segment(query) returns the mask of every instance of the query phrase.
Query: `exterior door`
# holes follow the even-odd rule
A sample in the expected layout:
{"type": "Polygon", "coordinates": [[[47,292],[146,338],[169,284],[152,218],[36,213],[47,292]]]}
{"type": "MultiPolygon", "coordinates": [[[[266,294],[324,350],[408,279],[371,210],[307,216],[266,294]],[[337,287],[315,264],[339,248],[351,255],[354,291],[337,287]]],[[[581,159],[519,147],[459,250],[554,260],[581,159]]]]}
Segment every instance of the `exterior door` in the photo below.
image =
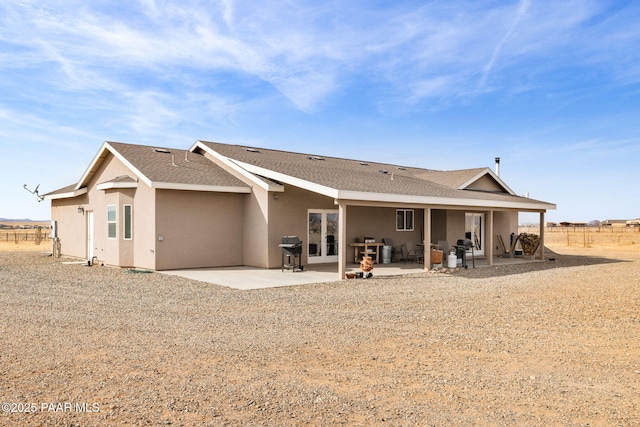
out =
{"type": "MultiPolygon", "coordinates": [[[[484,255],[484,231],[485,215],[482,213],[465,213],[465,224],[466,238],[470,239],[473,243],[474,255],[484,255]]],[[[471,252],[469,249],[469,255],[471,252]]]]}
{"type": "Polygon", "coordinates": [[[87,211],[87,251],[87,258],[90,262],[94,256],[94,211],[87,211]]]}
{"type": "Polygon", "coordinates": [[[338,225],[339,215],[337,210],[310,209],[308,212],[308,233],[307,237],[308,247],[308,263],[325,263],[338,262],[339,223],[338,225]]]}

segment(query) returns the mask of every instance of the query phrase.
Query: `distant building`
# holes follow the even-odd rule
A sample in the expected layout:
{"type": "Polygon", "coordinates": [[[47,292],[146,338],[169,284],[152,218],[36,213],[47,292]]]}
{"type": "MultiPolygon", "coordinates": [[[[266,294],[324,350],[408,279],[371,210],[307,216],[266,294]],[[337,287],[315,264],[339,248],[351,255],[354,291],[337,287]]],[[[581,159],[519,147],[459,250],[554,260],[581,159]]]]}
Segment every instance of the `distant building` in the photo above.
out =
{"type": "Polygon", "coordinates": [[[602,226],[607,227],[624,227],[626,226],[628,221],[626,220],[613,220],[607,219],[601,223],[602,226]]]}
{"type": "Polygon", "coordinates": [[[587,227],[587,223],[585,222],[568,222],[564,221],[566,222],[560,222],[560,227],[587,227]]]}

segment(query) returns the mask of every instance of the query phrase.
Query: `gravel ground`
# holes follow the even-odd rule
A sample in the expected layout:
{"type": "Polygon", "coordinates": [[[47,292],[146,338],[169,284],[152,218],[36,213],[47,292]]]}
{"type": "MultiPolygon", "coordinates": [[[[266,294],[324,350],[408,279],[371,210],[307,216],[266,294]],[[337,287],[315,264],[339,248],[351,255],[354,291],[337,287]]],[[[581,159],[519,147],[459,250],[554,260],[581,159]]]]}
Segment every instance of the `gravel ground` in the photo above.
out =
{"type": "Polygon", "coordinates": [[[0,426],[287,426],[292,425],[414,426],[488,425],[493,426],[640,426],[640,256],[626,260],[552,254],[553,262],[471,269],[452,274],[433,274],[328,283],[245,292],[157,273],[137,274],[114,268],[65,264],[37,252],[0,252],[0,331],[2,338],[0,357],[0,426]]]}

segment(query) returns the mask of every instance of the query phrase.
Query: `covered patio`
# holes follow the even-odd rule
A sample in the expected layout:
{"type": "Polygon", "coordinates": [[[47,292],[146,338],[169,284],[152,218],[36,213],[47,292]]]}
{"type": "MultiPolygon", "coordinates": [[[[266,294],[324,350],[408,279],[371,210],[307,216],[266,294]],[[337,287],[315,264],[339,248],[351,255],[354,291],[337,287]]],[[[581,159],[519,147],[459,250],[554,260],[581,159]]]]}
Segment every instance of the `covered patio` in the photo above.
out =
{"type": "MultiPolygon", "coordinates": [[[[351,246],[354,238],[368,232],[363,230],[375,230],[384,235],[376,236],[382,241],[385,235],[392,235],[396,246],[400,242],[398,236],[406,236],[407,241],[413,239],[423,250],[422,262],[420,266],[422,271],[431,271],[431,248],[438,247],[438,242],[445,242],[449,250],[460,239],[468,238],[476,248],[476,266],[491,265],[502,263],[526,262],[534,260],[544,260],[544,229],[546,206],[541,209],[521,210],[517,206],[496,208],[490,203],[479,202],[475,204],[458,206],[450,205],[442,206],[399,204],[401,203],[381,203],[351,200],[347,201],[335,200],[338,207],[339,236],[346,236],[339,240],[338,279],[344,278],[346,273],[350,272],[353,262],[351,246]],[[513,259],[513,250],[511,238],[517,234],[519,212],[535,212],[539,214],[539,243],[534,256],[513,259]],[[411,211],[415,222],[409,231],[390,230],[380,231],[384,211],[389,212],[411,211]],[[478,222],[470,227],[468,219],[478,222]]],[[[443,263],[446,267],[448,251],[445,247],[443,255],[443,263]]],[[[471,255],[468,251],[468,267],[472,266],[471,255]]]]}

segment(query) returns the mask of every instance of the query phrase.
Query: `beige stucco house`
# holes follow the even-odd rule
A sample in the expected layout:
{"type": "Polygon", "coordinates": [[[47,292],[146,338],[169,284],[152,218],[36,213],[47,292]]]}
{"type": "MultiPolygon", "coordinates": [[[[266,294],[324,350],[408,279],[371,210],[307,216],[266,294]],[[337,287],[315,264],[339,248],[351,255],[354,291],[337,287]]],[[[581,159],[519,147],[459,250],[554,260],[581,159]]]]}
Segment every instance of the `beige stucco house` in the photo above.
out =
{"type": "MultiPolygon", "coordinates": [[[[267,268],[281,268],[281,236],[297,235],[303,242],[302,264],[333,263],[340,278],[358,253],[351,244],[368,236],[378,242],[389,238],[396,247],[409,241],[419,245],[446,241],[453,246],[459,238],[474,237],[476,255],[487,257],[489,264],[500,252],[497,235],[507,241],[512,233],[517,233],[518,212],[539,212],[542,225],[547,209],[556,209],[554,204],[518,196],[489,168],[441,171],[202,141],[197,141],[187,150],[105,142],[77,183],[47,194],[63,254],[102,262],[108,265],[159,270],[243,265],[267,268]]],[[[431,266],[428,255],[424,260],[426,269],[431,266]]]]}

